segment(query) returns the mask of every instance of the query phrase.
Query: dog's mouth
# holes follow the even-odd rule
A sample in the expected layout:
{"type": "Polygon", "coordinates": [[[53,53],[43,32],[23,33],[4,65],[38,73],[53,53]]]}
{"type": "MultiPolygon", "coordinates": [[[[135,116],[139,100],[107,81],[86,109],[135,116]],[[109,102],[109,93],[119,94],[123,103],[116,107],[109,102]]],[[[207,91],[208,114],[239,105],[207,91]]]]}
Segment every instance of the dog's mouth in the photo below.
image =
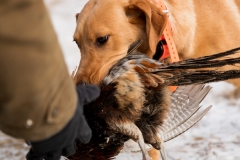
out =
{"type": "MultiPolygon", "coordinates": [[[[77,85],[94,84],[101,86],[102,81],[108,74],[111,68],[120,60],[124,57],[125,57],[127,53],[125,53],[123,54],[114,55],[113,57],[110,57],[108,61],[103,63],[101,66],[97,65],[90,70],[84,70],[88,67],[84,66],[80,67],[78,72],[75,76],[74,79],[77,85]]],[[[87,63],[90,64],[92,63],[87,63]]],[[[87,66],[90,67],[92,66],[87,66]]]]}
{"type": "Polygon", "coordinates": [[[132,53],[141,45],[143,41],[140,39],[137,40],[130,44],[128,50],[126,50],[126,51],[116,55],[116,54],[111,57],[109,57],[107,61],[102,62],[99,67],[99,65],[95,63],[92,63],[90,62],[80,68],[79,67],[79,71],[74,78],[78,85],[81,84],[81,85],[90,84],[95,84],[100,86],[101,85],[103,80],[109,73],[109,72],[113,66],[123,58],[128,55],[132,53]],[[93,68],[89,70],[87,70],[85,69],[88,68],[93,68]],[[97,66],[92,67],[91,64],[97,66]]]}
{"type": "Polygon", "coordinates": [[[94,75],[97,75],[98,74],[103,76],[100,76],[101,78],[99,85],[103,80],[109,73],[112,67],[123,58],[128,54],[126,53],[123,54],[119,54],[121,55],[116,56],[110,61],[109,61],[99,68],[97,72],[95,72],[97,73],[92,76],[94,77],[92,79],[95,79],[94,75]]]}

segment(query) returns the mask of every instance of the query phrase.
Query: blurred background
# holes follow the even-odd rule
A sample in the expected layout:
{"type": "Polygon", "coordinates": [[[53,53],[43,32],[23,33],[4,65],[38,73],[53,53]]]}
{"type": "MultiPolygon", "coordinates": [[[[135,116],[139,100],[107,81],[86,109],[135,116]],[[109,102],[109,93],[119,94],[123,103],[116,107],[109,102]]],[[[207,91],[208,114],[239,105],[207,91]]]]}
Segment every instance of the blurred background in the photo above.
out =
{"type": "MultiPolygon", "coordinates": [[[[205,106],[213,105],[213,107],[203,119],[192,128],[180,136],[166,143],[165,148],[167,152],[167,156],[169,160],[240,160],[240,98],[234,98],[234,86],[224,82],[210,84],[213,88],[203,102],[202,105],[205,106]]],[[[69,71],[70,74],[80,62],[80,52],[77,46],[73,40],[73,35],[76,25],[75,17],[76,13],[81,11],[87,0],[44,0],[47,7],[60,42],[69,71]]],[[[29,147],[21,140],[14,139],[0,132],[0,160],[24,160],[29,147]]],[[[124,154],[122,153],[115,159],[120,160],[142,160],[141,153],[124,154]]]]}

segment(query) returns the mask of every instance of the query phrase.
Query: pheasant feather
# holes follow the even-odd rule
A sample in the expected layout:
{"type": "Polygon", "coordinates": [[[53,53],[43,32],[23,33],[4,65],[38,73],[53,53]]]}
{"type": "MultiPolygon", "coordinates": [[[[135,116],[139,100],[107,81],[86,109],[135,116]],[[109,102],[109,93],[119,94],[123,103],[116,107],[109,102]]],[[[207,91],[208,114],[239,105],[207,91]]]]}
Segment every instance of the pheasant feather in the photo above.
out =
{"type": "Polygon", "coordinates": [[[181,134],[190,128],[202,118],[209,110],[211,106],[207,107],[202,110],[200,104],[210,90],[210,86],[204,86],[205,83],[227,80],[240,77],[240,70],[235,70],[221,71],[220,68],[226,65],[236,65],[240,63],[240,58],[228,58],[233,54],[239,52],[240,48],[235,49],[218,54],[194,59],[190,59],[178,62],[166,64],[160,62],[149,58],[146,54],[132,52],[136,48],[133,46],[129,49],[131,53],[116,63],[111,69],[108,74],[103,80],[101,84],[101,94],[99,98],[84,108],[84,112],[87,120],[93,132],[92,140],[86,145],[78,143],[77,148],[77,153],[69,159],[75,160],[80,159],[92,159],[105,160],[110,159],[117,155],[123,147],[125,142],[131,139],[138,142],[139,147],[143,154],[143,159],[148,160],[150,159],[147,153],[147,148],[145,144],[149,144],[157,149],[161,149],[162,158],[166,159],[163,149],[163,142],[171,139],[181,134]],[[169,93],[169,86],[179,86],[177,90],[173,93],[169,93]]]}

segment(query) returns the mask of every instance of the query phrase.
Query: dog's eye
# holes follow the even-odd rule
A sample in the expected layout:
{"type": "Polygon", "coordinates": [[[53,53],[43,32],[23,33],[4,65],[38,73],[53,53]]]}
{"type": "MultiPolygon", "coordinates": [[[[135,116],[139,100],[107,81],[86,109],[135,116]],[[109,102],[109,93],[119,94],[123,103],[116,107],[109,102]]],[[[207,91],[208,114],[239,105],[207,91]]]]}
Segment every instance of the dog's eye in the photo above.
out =
{"type": "Polygon", "coordinates": [[[100,45],[101,45],[107,42],[109,37],[109,35],[106,36],[97,38],[97,44],[100,45]]]}

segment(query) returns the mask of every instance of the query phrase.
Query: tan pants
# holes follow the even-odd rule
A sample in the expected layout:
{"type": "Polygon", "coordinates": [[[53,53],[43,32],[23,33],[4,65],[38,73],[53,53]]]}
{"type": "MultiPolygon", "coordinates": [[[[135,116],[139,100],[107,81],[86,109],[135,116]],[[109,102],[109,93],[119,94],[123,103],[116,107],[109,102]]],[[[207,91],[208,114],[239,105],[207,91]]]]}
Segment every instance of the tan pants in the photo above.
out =
{"type": "Polygon", "coordinates": [[[0,130],[15,137],[33,141],[40,140],[50,137],[64,127],[71,118],[75,112],[77,100],[75,86],[69,75],[57,38],[42,0],[1,0],[0,3],[0,130]]]}

